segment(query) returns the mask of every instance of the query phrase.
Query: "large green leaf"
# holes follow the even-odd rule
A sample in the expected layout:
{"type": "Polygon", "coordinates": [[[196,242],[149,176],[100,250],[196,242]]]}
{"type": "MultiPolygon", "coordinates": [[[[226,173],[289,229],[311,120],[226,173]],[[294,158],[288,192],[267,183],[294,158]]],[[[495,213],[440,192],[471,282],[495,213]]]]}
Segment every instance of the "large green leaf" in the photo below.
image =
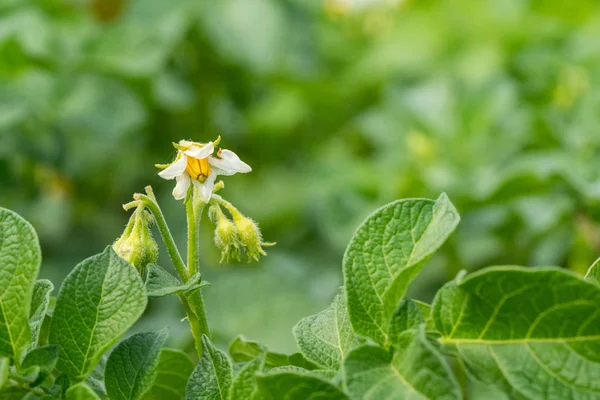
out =
{"type": "Polygon", "coordinates": [[[60,351],[59,368],[70,376],[75,381],[83,379],[90,373],[105,351],[117,342],[120,336],[126,332],[142,314],[146,306],[147,298],[142,280],[134,268],[115,253],[110,246],[105,251],[82,262],[67,276],[60,290],[52,320],[50,334],[50,343],[58,345],[60,351]]]}
{"type": "Polygon", "coordinates": [[[332,304],[325,310],[315,315],[304,318],[292,329],[299,347],[302,353],[307,359],[324,368],[337,370],[356,337],[349,320],[347,311],[345,294],[343,290],[336,296],[332,304]]]}
{"type": "Polygon", "coordinates": [[[185,396],[185,390],[187,382],[194,369],[194,365],[190,358],[184,353],[178,350],[165,348],[161,351],[156,374],[153,385],[150,390],[143,397],[144,400],[182,400],[185,396]]]}
{"type": "Polygon", "coordinates": [[[393,353],[376,346],[365,345],[350,352],[344,364],[346,384],[351,398],[356,399],[374,400],[383,399],[396,399],[419,400],[425,399],[446,400],[454,400],[462,397],[460,388],[441,355],[425,336],[423,324],[417,328],[413,328],[396,337],[393,346],[393,353]]]}
{"type": "Polygon", "coordinates": [[[380,344],[389,344],[388,330],[389,322],[395,308],[412,280],[421,269],[424,263],[444,242],[456,227],[460,219],[458,213],[444,193],[436,201],[421,199],[400,200],[377,210],[359,227],[346,251],[343,262],[344,274],[350,320],[356,333],[371,338],[380,344]]]}
{"type": "Polygon", "coordinates": [[[37,281],[34,286],[29,320],[32,336],[32,342],[30,347],[34,347],[37,346],[42,325],[50,303],[50,298],[51,294],[54,289],[54,285],[49,280],[43,279],[37,281]]]}
{"type": "Polygon", "coordinates": [[[269,351],[267,347],[255,341],[249,340],[242,336],[238,336],[230,343],[229,352],[234,362],[249,362],[258,356],[265,354],[264,368],[269,369],[284,366],[294,366],[310,370],[318,368],[318,366],[309,361],[300,353],[296,353],[289,355],[281,353],[269,351]]]}
{"type": "Polygon", "coordinates": [[[105,372],[105,382],[107,394],[111,400],[138,400],[152,387],[156,375],[161,350],[168,336],[167,329],[156,332],[144,332],[135,334],[121,342],[111,353],[107,361],[105,372]]]}
{"type": "Polygon", "coordinates": [[[233,368],[227,354],[213,345],[208,337],[202,336],[202,356],[197,366],[190,377],[186,389],[186,400],[204,399],[217,400],[229,400],[233,377],[233,368]]]}
{"type": "Polygon", "coordinates": [[[264,365],[264,355],[260,355],[243,366],[234,378],[231,390],[230,397],[231,400],[242,400],[251,399],[254,393],[257,389],[256,374],[261,370],[264,365]]]}
{"type": "Polygon", "coordinates": [[[585,276],[585,279],[589,281],[596,282],[594,283],[600,284],[600,258],[599,258],[590,266],[585,276]]]}
{"type": "Polygon", "coordinates": [[[0,208],[0,356],[7,356],[13,358],[16,363],[20,363],[22,354],[31,341],[31,330],[29,326],[29,316],[34,285],[38,274],[41,261],[41,253],[37,236],[35,231],[29,223],[12,211],[0,208]]]}
{"type": "Polygon", "coordinates": [[[81,382],[72,386],[66,391],[65,398],[67,400],[100,400],[100,398],[94,391],[90,386],[83,382],[81,382]]]}
{"type": "Polygon", "coordinates": [[[515,392],[513,396],[531,399],[595,399],[600,397],[600,327],[600,287],[559,268],[496,267],[480,271],[456,282],[452,282],[443,287],[437,295],[433,305],[433,315],[437,329],[441,332],[440,342],[451,352],[459,358],[473,376],[486,383],[499,385],[515,392]]]}
{"type": "Polygon", "coordinates": [[[277,372],[257,377],[258,386],[257,397],[262,400],[304,400],[308,399],[331,400],[342,400],[348,398],[341,390],[327,381],[315,376],[303,373],[290,371],[288,372],[277,372]]]}

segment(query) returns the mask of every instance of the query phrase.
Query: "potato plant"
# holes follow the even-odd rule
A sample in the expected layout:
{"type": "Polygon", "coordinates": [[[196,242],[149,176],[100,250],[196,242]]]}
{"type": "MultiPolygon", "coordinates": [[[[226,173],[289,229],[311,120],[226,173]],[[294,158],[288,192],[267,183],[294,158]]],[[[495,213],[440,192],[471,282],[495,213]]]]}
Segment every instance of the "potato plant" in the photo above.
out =
{"type": "Polygon", "coordinates": [[[11,210],[0,209],[0,399],[220,400],[271,399],[420,399],[447,400],[473,398],[552,399],[600,399],[600,263],[591,266],[585,278],[558,267],[530,268],[514,266],[490,267],[471,274],[461,273],[438,291],[431,305],[404,296],[412,281],[460,223],[459,213],[444,193],[437,199],[400,199],[377,210],[362,223],[350,241],[342,263],[344,284],[327,309],[299,321],[292,331],[300,352],[288,355],[269,351],[265,346],[241,336],[233,340],[226,352],[213,344],[201,292],[211,287],[202,279],[199,228],[204,213],[215,226],[215,243],[221,250],[223,259],[258,261],[272,243],[264,242],[257,224],[219,194],[225,185],[215,178],[252,171],[234,152],[217,148],[220,139],[207,143],[184,141],[174,144],[178,154],[172,163],[160,165],[160,176],[177,182],[172,196],[185,204],[188,224],[187,258],[181,256],[150,186],[123,207],[127,210],[135,209],[122,236],[103,251],[79,263],[62,283],[57,298],[53,297],[54,286],[49,280],[37,280],[42,258],[34,227],[11,210]],[[126,335],[146,309],[148,297],[176,296],[181,300],[183,317],[194,339],[196,356],[164,346],[169,334],[165,329],[126,335]],[[155,224],[172,261],[174,274],[156,264],[158,249],[149,229],[155,224]],[[487,392],[477,396],[467,389],[473,384],[485,385],[487,392]]]}

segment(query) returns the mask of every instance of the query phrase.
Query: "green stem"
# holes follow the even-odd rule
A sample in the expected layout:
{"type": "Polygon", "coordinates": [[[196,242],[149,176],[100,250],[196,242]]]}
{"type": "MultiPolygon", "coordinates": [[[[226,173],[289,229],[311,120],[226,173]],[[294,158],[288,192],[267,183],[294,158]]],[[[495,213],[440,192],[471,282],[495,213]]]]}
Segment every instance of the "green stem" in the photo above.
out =
{"type": "MultiPolygon", "coordinates": [[[[189,298],[182,294],[179,296],[182,302],[190,324],[190,328],[198,355],[200,358],[202,355],[202,334],[208,334],[208,325],[202,325],[200,318],[197,317],[197,315],[193,310],[190,304],[192,302],[192,298],[189,298]]],[[[200,290],[197,290],[197,293],[200,293],[200,290]]],[[[193,293],[192,297],[196,295],[193,293]]]]}
{"type": "MultiPolygon", "coordinates": [[[[193,187],[193,194],[188,200],[186,204],[188,231],[188,269],[190,276],[198,273],[199,261],[199,225],[202,209],[201,207],[195,207],[196,191],[193,187]]],[[[202,334],[206,335],[210,337],[210,333],[207,320],[204,303],[201,291],[197,290],[187,298],[193,315],[197,321],[193,321],[196,327],[192,326],[192,329],[198,329],[198,332],[193,334],[196,341],[196,346],[201,357],[201,340],[202,334]]],[[[188,317],[192,323],[189,312],[188,317]]]]}
{"type": "Polygon", "coordinates": [[[190,270],[191,275],[193,270],[194,273],[199,271],[199,267],[200,261],[199,257],[200,251],[200,240],[199,242],[200,234],[200,225],[204,208],[206,205],[198,196],[194,196],[192,202],[193,206],[193,210],[195,218],[195,231],[196,239],[195,243],[196,247],[196,257],[195,262],[191,265],[190,270]]]}
{"type": "MultiPolygon", "coordinates": [[[[170,257],[177,272],[183,281],[186,283],[190,276],[198,271],[199,245],[199,224],[196,215],[201,214],[202,208],[198,209],[198,214],[196,212],[191,199],[186,203],[186,207],[188,227],[188,268],[184,263],[183,259],[179,252],[165,220],[164,216],[153,193],[152,188],[148,186],[146,190],[147,195],[137,194],[133,197],[136,200],[123,206],[126,210],[142,203],[151,211],[155,218],[158,227],[170,257]]],[[[210,333],[206,316],[202,295],[199,289],[188,296],[182,295],[179,296],[183,304],[194,340],[196,349],[200,358],[202,354],[202,335],[206,335],[210,337],[210,333]]]]}
{"type": "Polygon", "coordinates": [[[234,220],[235,220],[239,219],[244,217],[243,216],[239,210],[229,202],[223,199],[223,198],[218,197],[214,199],[216,200],[216,202],[224,206],[229,212],[234,220]]]}
{"type": "Polygon", "coordinates": [[[199,234],[198,225],[192,199],[191,197],[186,203],[187,221],[188,245],[188,256],[187,263],[190,276],[194,275],[198,270],[199,258],[198,260],[199,234]]]}
{"type": "MultiPolygon", "coordinates": [[[[135,199],[140,201],[151,211],[154,216],[160,233],[169,255],[173,263],[175,270],[184,282],[188,281],[189,276],[183,260],[180,254],[161,210],[153,195],[150,197],[139,193],[134,196],[135,199]]],[[[153,193],[150,190],[149,193],[153,193]]]]}

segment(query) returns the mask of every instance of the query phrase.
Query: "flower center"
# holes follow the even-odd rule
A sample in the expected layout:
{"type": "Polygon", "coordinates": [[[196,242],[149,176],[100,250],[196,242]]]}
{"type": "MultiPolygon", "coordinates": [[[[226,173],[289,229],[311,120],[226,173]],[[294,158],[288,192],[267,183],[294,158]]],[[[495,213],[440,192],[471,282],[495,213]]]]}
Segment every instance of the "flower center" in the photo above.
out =
{"type": "Polygon", "coordinates": [[[187,163],[186,170],[192,178],[201,182],[204,182],[210,173],[210,165],[207,158],[199,159],[191,157],[187,157],[187,163]]]}

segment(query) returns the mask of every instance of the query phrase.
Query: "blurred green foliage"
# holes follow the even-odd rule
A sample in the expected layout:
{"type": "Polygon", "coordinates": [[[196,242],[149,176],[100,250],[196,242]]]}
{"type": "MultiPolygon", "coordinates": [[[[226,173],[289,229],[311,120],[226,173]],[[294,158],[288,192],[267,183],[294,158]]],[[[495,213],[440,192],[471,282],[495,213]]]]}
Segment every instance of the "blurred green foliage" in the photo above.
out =
{"type": "MultiPolygon", "coordinates": [[[[413,296],[428,300],[436,287],[464,268],[471,270],[492,264],[563,265],[582,272],[600,251],[600,99],[600,4],[594,0],[563,1],[481,0],[366,1],[350,0],[91,0],[5,0],[0,3],[0,205],[16,210],[33,223],[40,234],[46,260],[41,275],[62,277],[81,259],[100,251],[119,236],[128,217],[119,206],[147,184],[153,185],[181,243],[185,234],[184,206],[170,198],[171,184],[158,178],[152,164],[167,161],[175,154],[169,143],[184,138],[207,142],[222,134],[224,146],[237,152],[255,169],[253,174],[227,179],[224,195],[260,223],[266,238],[279,244],[259,266],[219,267],[207,221],[205,251],[209,319],[223,341],[240,332],[282,351],[293,348],[291,328],[301,317],[325,308],[341,281],[341,255],[354,229],[374,208],[400,197],[436,197],[445,190],[464,218],[456,234],[416,284],[413,296]]],[[[145,325],[162,325],[166,319],[183,332],[176,302],[164,309],[152,304],[145,325]]]]}

